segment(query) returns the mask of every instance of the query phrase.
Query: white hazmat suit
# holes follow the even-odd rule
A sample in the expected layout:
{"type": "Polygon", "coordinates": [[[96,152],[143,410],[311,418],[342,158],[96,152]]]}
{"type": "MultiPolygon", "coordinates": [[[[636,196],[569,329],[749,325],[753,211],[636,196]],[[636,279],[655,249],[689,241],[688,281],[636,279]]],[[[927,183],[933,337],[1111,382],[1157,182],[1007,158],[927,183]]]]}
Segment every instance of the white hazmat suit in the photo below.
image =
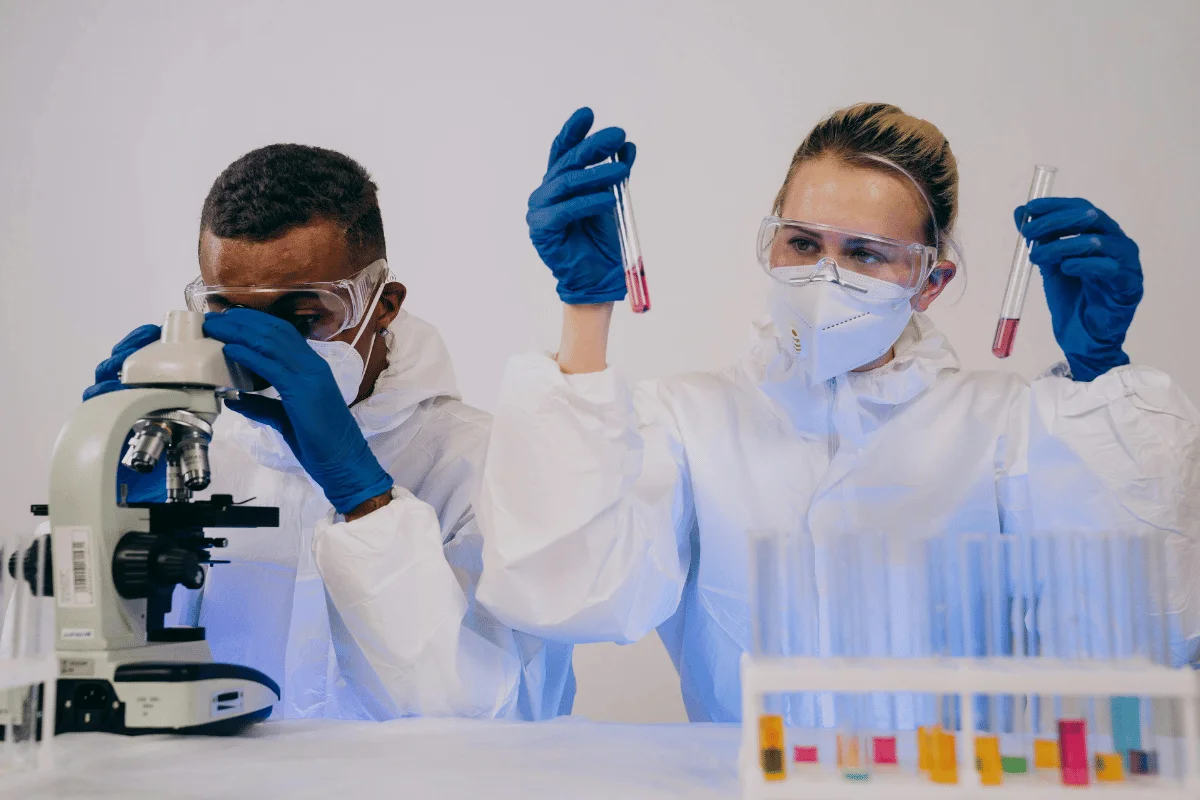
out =
{"type": "Polygon", "coordinates": [[[538,719],[569,713],[575,690],[568,645],[548,643],[502,626],[474,601],[482,548],[471,500],[479,480],[490,420],[487,415],[460,402],[448,353],[434,327],[401,310],[388,335],[388,364],[370,396],[351,409],[374,455],[395,480],[392,503],[352,522],[339,521],[319,486],[309,478],[274,431],[228,410],[218,418],[210,451],[213,479],[210,491],[280,509],[280,527],[210,532],[228,537],[229,547],[214,554],[233,563],[211,567],[202,593],[176,593],[182,618],[205,626],[215,660],[258,668],[280,684],[283,699],[274,716],[384,719],[408,715],[496,717],[538,719]]]}
{"type": "Polygon", "coordinates": [[[1087,384],[1049,375],[1029,383],[1015,374],[963,370],[948,343],[924,315],[916,313],[896,344],[894,361],[880,368],[813,384],[784,348],[769,321],[757,323],[749,352],[734,368],[645,382],[631,389],[614,371],[566,376],[548,356],[529,354],[510,361],[496,413],[478,509],[485,536],[484,569],[477,597],[509,626],[563,642],[634,642],[656,627],[679,672],[684,703],[692,720],[735,721],[740,718],[739,657],[750,643],[747,532],[755,529],[800,530],[819,543],[842,531],[873,530],[914,538],[952,530],[977,533],[1053,530],[1153,529],[1170,532],[1172,604],[1180,611],[1184,639],[1200,636],[1193,550],[1200,528],[1200,414],[1168,376],[1147,367],[1122,366],[1087,384]]]}

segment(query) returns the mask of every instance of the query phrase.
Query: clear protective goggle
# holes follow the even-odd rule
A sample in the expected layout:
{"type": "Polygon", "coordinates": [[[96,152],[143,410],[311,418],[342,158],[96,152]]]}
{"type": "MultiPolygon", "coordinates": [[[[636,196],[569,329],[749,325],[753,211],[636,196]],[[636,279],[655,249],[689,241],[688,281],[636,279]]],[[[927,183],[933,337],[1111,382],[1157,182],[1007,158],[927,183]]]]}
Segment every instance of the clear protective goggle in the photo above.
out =
{"type": "Polygon", "coordinates": [[[773,216],[763,219],[758,236],[758,259],[765,272],[774,279],[792,286],[824,281],[834,282],[863,299],[896,300],[910,298],[922,288],[938,260],[936,247],[893,239],[823,224],[792,220],[773,216]]]}
{"type": "Polygon", "coordinates": [[[220,312],[236,307],[245,307],[265,312],[290,323],[307,339],[326,341],[361,322],[381,285],[389,279],[390,273],[386,260],[378,259],[349,278],[336,281],[275,285],[235,286],[206,284],[199,276],[185,288],[185,298],[188,309],[197,312],[220,312]]]}

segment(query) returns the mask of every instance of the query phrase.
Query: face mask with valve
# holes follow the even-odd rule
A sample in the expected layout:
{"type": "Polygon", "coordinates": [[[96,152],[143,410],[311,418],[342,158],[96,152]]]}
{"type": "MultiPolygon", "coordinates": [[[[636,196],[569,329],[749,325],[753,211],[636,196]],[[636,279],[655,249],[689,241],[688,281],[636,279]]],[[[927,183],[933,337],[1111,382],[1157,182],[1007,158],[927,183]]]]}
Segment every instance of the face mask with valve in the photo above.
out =
{"type": "Polygon", "coordinates": [[[814,382],[825,381],[878,360],[890,350],[913,315],[912,299],[930,279],[937,260],[937,247],[816,223],[768,216],[760,228],[758,250],[760,264],[770,277],[769,308],[782,342],[814,382]]]}
{"type": "MultiPolygon", "coordinates": [[[[34,506],[34,514],[50,516],[49,556],[32,569],[28,553],[22,566],[30,585],[55,598],[56,644],[60,669],[53,712],[55,733],[86,730],[133,734],[153,732],[228,734],[267,717],[280,697],[279,686],[263,673],[242,665],[213,663],[203,627],[167,627],[164,623],[176,585],[199,590],[213,561],[209,551],[226,546],[227,540],[207,537],[204,528],[278,527],[278,508],[237,505],[231,496],[217,495],[194,501],[193,493],[207,489],[211,481],[208,447],[223,398],[251,388],[248,373],[225,358],[221,343],[203,336],[203,313],[177,311],[168,313],[160,339],[127,358],[120,377],[127,388],[88,399],[71,416],[58,437],[52,461],[49,506],[34,506]],[[118,462],[140,473],[154,474],[165,461],[165,502],[143,502],[116,494],[118,462]]],[[[14,560],[9,570],[16,574],[21,565],[14,560]]]]}
{"type": "Polygon", "coordinates": [[[773,321],[795,357],[815,382],[825,381],[877,360],[889,351],[911,318],[913,310],[907,299],[887,298],[892,292],[888,284],[860,276],[852,283],[843,283],[837,277],[838,270],[834,261],[828,259],[819,264],[816,272],[798,286],[783,281],[772,284],[769,303],[773,321]],[[822,281],[821,276],[827,273],[833,277],[822,281]]]}

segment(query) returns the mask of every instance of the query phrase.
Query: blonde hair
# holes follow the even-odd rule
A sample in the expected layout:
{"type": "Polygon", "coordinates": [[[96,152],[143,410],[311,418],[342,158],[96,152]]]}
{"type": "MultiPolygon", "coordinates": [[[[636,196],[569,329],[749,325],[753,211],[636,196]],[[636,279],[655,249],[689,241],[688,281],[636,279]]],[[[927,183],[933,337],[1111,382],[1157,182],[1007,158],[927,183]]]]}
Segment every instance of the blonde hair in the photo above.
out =
{"type": "Polygon", "coordinates": [[[773,213],[779,214],[796,171],[802,164],[824,157],[834,157],[857,167],[879,170],[890,170],[879,158],[904,170],[925,196],[933,216],[926,224],[926,244],[947,243],[957,216],[958,198],[958,174],[957,163],[946,138],[934,124],[907,114],[893,104],[863,103],[838,110],[817,124],[795,151],[784,182],[774,201],[773,213]]]}

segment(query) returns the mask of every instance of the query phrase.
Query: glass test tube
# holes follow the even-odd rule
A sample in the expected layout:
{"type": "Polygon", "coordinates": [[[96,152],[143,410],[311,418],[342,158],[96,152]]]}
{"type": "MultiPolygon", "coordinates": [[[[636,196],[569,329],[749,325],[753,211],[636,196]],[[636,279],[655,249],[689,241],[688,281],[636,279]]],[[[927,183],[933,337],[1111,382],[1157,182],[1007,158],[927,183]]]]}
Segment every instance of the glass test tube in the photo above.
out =
{"type": "Polygon", "coordinates": [[[629,187],[629,178],[612,187],[616,198],[615,213],[630,304],[633,313],[643,313],[650,310],[650,299],[645,275],[644,266],[629,187]]]}
{"type": "MultiPolygon", "coordinates": [[[[755,530],[748,533],[752,592],[751,613],[751,653],[757,657],[781,657],[791,654],[790,639],[794,627],[789,576],[789,538],[786,532],[775,530],[755,530]]],[[[788,696],[778,693],[769,693],[761,698],[758,722],[760,766],[766,781],[783,781],[787,776],[785,721],[788,716],[788,696]]]]}
{"type": "MultiPolygon", "coordinates": [[[[1030,260],[1030,243],[1019,233],[993,344],[992,353],[999,358],[1006,358],[1011,355],[1027,292],[1032,266],[1030,260]]],[[[1052,187],[1057,168],[1052,166],[1036,165],[1027,202],[1048,196],[1052,187]]]]}

